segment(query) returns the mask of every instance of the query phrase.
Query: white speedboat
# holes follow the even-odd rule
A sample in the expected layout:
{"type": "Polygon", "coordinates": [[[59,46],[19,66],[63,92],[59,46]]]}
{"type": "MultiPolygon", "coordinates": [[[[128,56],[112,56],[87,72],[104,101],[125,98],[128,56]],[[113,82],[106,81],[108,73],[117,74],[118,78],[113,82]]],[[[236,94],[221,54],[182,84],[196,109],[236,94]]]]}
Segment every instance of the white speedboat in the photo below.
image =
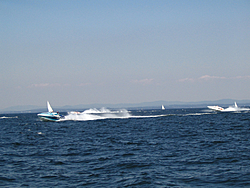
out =
{"type": "Polygon", "coordinates": [[[225,109],[219,106],[207,106],[209,109],[217,111],[224,111],[225,109]]]}
{"type": "Polygon", "coordinates": [[[48,112],[44,112],[39,114],[37,114],[39,118],[43,121],[50,121],[54,122],[59,120],[61,117],[58,112],[54,112],[49,102],[47,101],[48,112]]]}
{"type": "Polygon", "coordinates": [[[234,112],[245,111],[249,111],[250,109],[248,108],[242,108],[238,107],[237,103],[235,101],[234,106],[229,106],[229,107],[224,109],[224,108],[217,106],[207,106],[209,109],[222,112],[234,112]]]}

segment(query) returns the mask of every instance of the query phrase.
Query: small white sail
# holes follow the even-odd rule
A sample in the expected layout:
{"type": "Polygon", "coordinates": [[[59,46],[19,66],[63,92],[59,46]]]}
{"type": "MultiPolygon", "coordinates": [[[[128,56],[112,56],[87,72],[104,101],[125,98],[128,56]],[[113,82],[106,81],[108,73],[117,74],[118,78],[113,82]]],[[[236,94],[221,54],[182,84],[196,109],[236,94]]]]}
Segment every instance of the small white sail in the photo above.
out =
{"type": "Polygon", "coordinates": [[[165,110],[165,108],[162,104],[162,110],[165,110]]]}
{"type": "Polygon", "coordinates": [[[47,100],[47,104],[48,110],[49,112],[53,112],[53,110],[49,102],[47,100]]]}

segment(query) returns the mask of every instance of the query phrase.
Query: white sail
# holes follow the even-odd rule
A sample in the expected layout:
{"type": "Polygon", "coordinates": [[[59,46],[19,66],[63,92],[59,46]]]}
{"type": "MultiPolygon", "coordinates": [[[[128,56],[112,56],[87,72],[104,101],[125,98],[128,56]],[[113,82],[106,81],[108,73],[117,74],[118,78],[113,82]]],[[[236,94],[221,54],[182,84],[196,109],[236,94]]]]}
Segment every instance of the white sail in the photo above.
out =
{"type": "Polygon", "coordinates": [[[162,104],[162,110],[165,110],[165,108],[162,104]]]}
{"type": "Polygon", "coordinates": [[[49,112],[53,112],[53,110],[49,102],[47,100],[47,104],[48,110],[49,112]]]}

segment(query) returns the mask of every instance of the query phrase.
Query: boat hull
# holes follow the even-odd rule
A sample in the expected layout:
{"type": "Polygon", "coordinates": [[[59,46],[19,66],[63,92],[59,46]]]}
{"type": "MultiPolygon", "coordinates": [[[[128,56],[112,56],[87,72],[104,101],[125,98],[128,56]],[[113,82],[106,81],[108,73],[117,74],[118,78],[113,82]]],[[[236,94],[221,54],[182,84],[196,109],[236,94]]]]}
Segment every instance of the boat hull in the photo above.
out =
{"type": "Polygon", "coordinates": [[[38,116],[40,119],[40,120],[48,122],[48,121],[52,122],[59,121],[61,117],[58,113],[40,113],[42,114],[38,114],[38,116]]]}
{"type": "Polygon", "coordinates": [[[223,110],[224,112],[224,108],[217,106],[207,106],[209,109],[222,112],[223,110]]]}
{"type": "Polygon", "coordinates": [[[55,122],[60,120],[58,119],[56,119],[48,117],[39,116],[40,120],[47,122],[55,122]]]}

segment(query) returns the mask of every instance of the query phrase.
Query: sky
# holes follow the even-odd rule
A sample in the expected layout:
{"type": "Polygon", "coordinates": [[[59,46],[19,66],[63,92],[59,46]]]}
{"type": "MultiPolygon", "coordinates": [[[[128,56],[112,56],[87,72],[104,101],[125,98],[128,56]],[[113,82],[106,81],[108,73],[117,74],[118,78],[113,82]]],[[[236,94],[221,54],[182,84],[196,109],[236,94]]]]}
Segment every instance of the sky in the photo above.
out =
{"type": "Polygon", "coordinates": [[[48,99],[52,105],[57,106],[100,103],[105,104],[134,103],[158,101],[158,100],[192,102],[207,100],[232,99],[241,100],[250,98],[250,1],[246,0],[136,0],[24,0],[0,0],[0,7],[0,92],[0,109],[18,105],[34,105],[45,106],[48,99]]]}

